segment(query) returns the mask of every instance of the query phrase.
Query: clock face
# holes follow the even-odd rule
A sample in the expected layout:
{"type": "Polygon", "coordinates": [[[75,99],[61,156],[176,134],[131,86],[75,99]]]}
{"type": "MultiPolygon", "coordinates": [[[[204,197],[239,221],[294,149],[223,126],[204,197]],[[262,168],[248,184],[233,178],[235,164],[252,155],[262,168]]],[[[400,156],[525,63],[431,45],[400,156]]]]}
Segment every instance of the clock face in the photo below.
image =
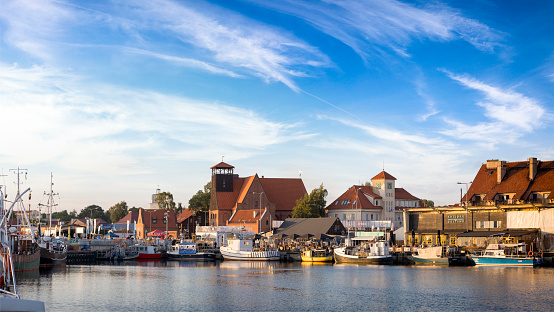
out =
{"type": "Polygon", "coordinates": [[[376,186],[377,189],[381,189],[381,183],[377,183],[376,186]]]}
{"type": "Polygon", "coordinates": [[[388,190],[389,189],[392,189],[392,184],[390,181],[387,185],[388,190]]]}

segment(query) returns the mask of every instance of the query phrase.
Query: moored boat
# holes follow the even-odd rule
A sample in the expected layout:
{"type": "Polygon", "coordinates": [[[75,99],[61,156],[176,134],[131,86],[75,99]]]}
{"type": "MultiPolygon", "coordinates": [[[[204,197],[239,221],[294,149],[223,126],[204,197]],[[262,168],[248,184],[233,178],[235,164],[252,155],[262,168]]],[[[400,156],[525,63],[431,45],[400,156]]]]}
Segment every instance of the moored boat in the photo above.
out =
{"type": "Polygon", "coordinates": [[[277,250],[261,250],[257,251],[253,249],[254,240],[250,239],[227,239],[227,246],[220,247],[220,251],[225,261],[226,260],[231,260],[254,261],[276,261],[280,260],[280,252],[277,250]]]}
{"type": "Polygon", "coordinates": [[[327,249],[307,249],[302,251],[301,260],[303,262],[333,262],[333,253],[327,249]]]}
{"type": "Polygon", "coordinates": [[[67,247],[64,241],[59,239],[52,239],[49,237],[45,237],[41,243],[39,243],[40,249],[40,267],[45,267],[57,265],[61,265],[66,263],[67,255],[67,247]]]}
{"type": "Polygon", "coordinates": [[[184,241],[185,242],[180,242],[171,246],[171,249],[167,253],[168,260],[183,260],[204,261],[208,261],[215,260],[215,252],[206,250],[199,250],[199,247],[197,243],[184,241]]]}
{"type": "Polygon", "coordinates": [[[454,249],[448,246],[425,246],[427,247],[417,249],[417,254],[413,255],[414,260],[416,264],[446,265],[449,265],[449,256],[453,253],[454,249]]]}
{"type": "Polygon", "coordinates": [[[137,244],[136,245],[130,246],[128,247],[128,251],[126,251],[126,255],[127,253],[131,259],[125,259],[128,260],[134,259],[137,260],[160,260],[161,258],[161,252],[155,250],[153,246],[147,245],[149,246],[137,244]],[[134,257],[134,254],[136,254],[136,257],[134,257]]]}
{"type": "Polygon", "coordinates": [[[528,254],[526,251],[526,247],[525,243],[510,243],[508,244],[489,244],[481,255],[471,255],[471,258],[477,266],[537,266],[542,264],[542,257],[536,257],[531,250],[528,254]]]}
{"type": "Polygon", "coordinates": [[[393,258],[389,251],[389,245],[387,241],[381,240],[379,241],[369,241],[357,246],[351,246],[334,249],[335,263],[349,263],[372,264],[393,264],[393,258]]]}

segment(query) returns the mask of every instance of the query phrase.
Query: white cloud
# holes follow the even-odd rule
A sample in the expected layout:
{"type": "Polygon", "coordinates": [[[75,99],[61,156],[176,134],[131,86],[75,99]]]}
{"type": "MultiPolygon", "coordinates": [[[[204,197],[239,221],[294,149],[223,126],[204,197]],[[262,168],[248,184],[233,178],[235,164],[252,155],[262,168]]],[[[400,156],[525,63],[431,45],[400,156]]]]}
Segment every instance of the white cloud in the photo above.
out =
{"type": "Polygon", "coordinates": [[[464,17],[459,11],[444,5],[430,5],[419,7],[393,0],[375,1],[341,0],[330,0],[319,2],[293,0],[295,1],[252,1],[273,9],[302,18],[323,32],[343,42],[359,54],[365,61],[377,56],[384,56],[391,51],[405,57],[410,57],[406,50],[407,46],[414,40],[428,39],[439,41],[465,40],[480,50],[490,52],[499,47],[504,35],[475,20],[464,17]]]}
{"type": "Polygon", "coordinates": [[[497,142],[500,135],[504,142],[513,142],[524,134],[529,133],[541,127],[546,115],[546,110],[542,107],[538,101],[534,99],[512,90],[506,90],[488,85],[478,80],[465,75],[456,75],[447,71],[444,71],[449,77],[466,87],[483,93],[484,98],[476,103],[476,104],[484,109],[484,116],[491,120],[488,122],[484,122],[474,125],[468,125],[461,122],[450,119],[445,119],[452,129],[443,131],[444,134],[462,139],[467,139],[492,143],[497,142]]]}
{"type": "Polygon", "coordinates": [[[52,163],[77,171],[94,171],[101,168],[112,173],[135,174],[146,170],[139,168],[141,159],[148,158],[160,159],[182,155],[198,160],[207,154],[218,155],[223,151],[253,154],[259,153],[272,146],[285,142],[307,139],[313,135],[299,131],[299,125],[274,122],[246,109],[141,90],[122,89],[98,84],[91,84],[83,79],[51,68],[42,67],[22,68],[0,64],[0,88],[2,119],[3,126],[10,131],[10,135],[3,138],[3,143],[7,147],[0,156],[4,162],[33,164],[52,163]],[[183,155],[182,150],[198,152],[183,155]]]}

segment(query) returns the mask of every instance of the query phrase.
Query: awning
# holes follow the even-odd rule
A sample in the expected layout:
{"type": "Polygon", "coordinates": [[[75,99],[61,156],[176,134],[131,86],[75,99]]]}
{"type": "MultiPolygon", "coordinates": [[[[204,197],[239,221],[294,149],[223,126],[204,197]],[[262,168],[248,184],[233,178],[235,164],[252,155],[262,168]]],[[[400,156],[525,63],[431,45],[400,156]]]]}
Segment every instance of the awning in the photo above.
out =
{"type": "Polygon", "coordinates": [[[164,231],[159,230],[155,230],[153,231],[148,233],[147,235],[149,236],[153,236],[158,237],[167,235],[168,234],[164,231]]]}

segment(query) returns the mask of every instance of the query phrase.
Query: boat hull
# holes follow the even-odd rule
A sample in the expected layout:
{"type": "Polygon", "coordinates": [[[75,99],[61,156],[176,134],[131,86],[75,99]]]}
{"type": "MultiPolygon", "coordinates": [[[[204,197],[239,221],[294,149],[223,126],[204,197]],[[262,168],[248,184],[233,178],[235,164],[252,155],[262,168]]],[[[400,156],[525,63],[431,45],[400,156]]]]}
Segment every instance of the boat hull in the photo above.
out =
{"type": "Polygon", "coordinates": [[[415,256],[413,256],[414,260],[414,262],[417,264],[430,265],[449,265],[449,261],[448,258],[427,258],[415,256]]]}
{"type": "Polygon", "coordinates": [[[67,256],[67,252],[57,252],[51,251],[45,248],[41,248],[40,253],[40,267],[46,267],[58,265],[62,265],[66,263],[67,256]]]}
{"type": "Polygon", "coordinates": [[[320,256],[312,257],[302,256],[301,259],[302,262],[332,262],[333,260],[333,256],[331,255],[327,256],[320,256]]]}
{"type": "Polygon", "coordinates": [[[542,259],[535,258],[529,257],[518,258],[500,257],[492,257],[472,256],[471,258],[477,266],[531,266],[529,267],[540,265],[542,259]]]}
{"type": "Polygon", "coordinates": [[[388,255],[377,255],[364,257],[353,255],[348,255],[343,252],[341,247],[341,249],[335,250],[335,263],[348,263],[371,264],[392,264],[393,260],[392,256],[388,255]]]}
{"type": "Polygon", "coordinates": [[[243,261],[280,261],[280,251],[261,251],[243,252],[239,252],[227,250],[225,247],[220,247],[220,251],[224,259],[224,260],[243,261]]]}
{"type": "Polygon", "coordinates": [[[156,253],[152,254],[148,253],[139,253],[137,257],[133,259],[138,260],[161,260],[161,253],[156,253]]]}
{"type": "Polygon", "coordinates": [[[175,254],[167,253],[168,260],[189,261],[211,261],[215,260],[215,254],[213,253],[208,253],[186,254],[175,254]]]}
{"type": "Polygon", "coordinates": [[[38,249],[33,252],[29,254],[12,254],[13,262],[13,267],[16,272],[25,271],[31,271],[39,269],[40,261],[40,253],[38,249]]]}

